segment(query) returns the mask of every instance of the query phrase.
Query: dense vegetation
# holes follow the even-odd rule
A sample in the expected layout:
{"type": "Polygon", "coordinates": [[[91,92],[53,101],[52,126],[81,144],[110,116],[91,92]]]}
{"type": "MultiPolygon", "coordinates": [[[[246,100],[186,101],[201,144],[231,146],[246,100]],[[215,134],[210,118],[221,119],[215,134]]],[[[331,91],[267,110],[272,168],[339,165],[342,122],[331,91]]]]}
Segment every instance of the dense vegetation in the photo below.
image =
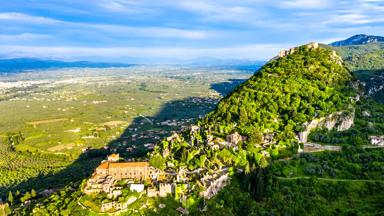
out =
{"type": "Polygon", "coordinates": [[[352,71],[366,71],[384,69],[384,43],[370,43],[363,45],[357,45],[337,47],[332,47],[332,49],[336,50],[342,57],[347,67],[352,71]]]}
{"type": "Polygon", "coordinates": [[[381,103],[384,104],[384,67],[380,70],[372,70],[356,71],[355,74],[358,80],[359,79],[364,85],[364,90],[367,96],[372,97],[372,98],[381,103]]]}
{"type": "Polygon", "coordinates": [[[365,145],[370,144],[369,136],[376,135],[384,134],[384,105],[378,102],[371,98],[368,98],[361,101],[357,102],[356,107],[356,112],[354,125],[351,129],[344,131],[339,131],[333,130],[329,131],[326,129],[319,128],[314,131],[310,134],[310,140],[314,142],[327,144],[348,145],[365,145]]]}
{"type": "Polygon", "coordinates": [[[384,163],[384,152],[380,150],[366,150],[353,148],[340,152],[327,152],[316,154],[307,154],[289,161],[283,161],[275,162],[261,172],[257,172],[253,177],[241,176],[233,179],[232,183],[218,194],[215,199],[208,201],[208,211],[203,215],[383,215],[384,211],[381,207],[384,196],[382,192],[384,185],[383,167],[384,163]],[[250,191],[251,185],[260,190],[250,191]]]}
{"type": "Polygon", "coordinates": [[[155,166],[162,169],[166,167],[185,167],[191,170],[202,168],[209,168],[214,169],[229,166],[244,168],[248,171],[255,166],[266,166],[269,155],[279,158],[279,154],[289,154],[297,149],[296,133],[303,130],[302,124],[314,118],[328,115],[337,111],[349,109],[351,102],[349,97],[355,93],[348,85],[351,77],[348,71],[334,59],[331,51],[324,49],[308,49],[305,45],[296,49],[295,53],[283,58],[275,59],[268,63],[252,77],[219,103],[217,109],[198,122],[199,130],[184,131],[183,135],[175,137],[172,141],[163,141],[154,151],[151,162],[155,166]],[[229,134],[236,131],[248,138],[240,143],[237,150],[224,148],[219,150],[213,149],[213,145],[221,142],[229,134]],[[263,137],[268,134],[272,134],[275,144],[268,148],[262,147],[263,137]]]}
{"type": "Polygon", "coordinates": [[[384,89],[382,89],[384,84],[384,43],[368,43],[370,44],[350,46],[333,47],[343,58],[345,65],[352,71],[354,76],[361,84],[360,89],[361,101],[357,102],[355,120],[353,127],[346,131],[338,131],[334,130],[330,131],[319,128],[312,132],[309,138],[314,142],[329,144],[346,145],[365,145],[370,144],[369,136],[374,135],[380,135],[384,134],[384,89]]]}
{"type": "Polygon", "coordinates": [[[351,76],[347,70],[336,62],[332,56],[331,51],[324,49],[311,50],[303,46],[298,48],[297,52],[286,57],[271,61],[267,64],[254,76],[248,80],[220,102],[215,112],[209,114],[203,123],[219,126],[226,125],[230,131],[233,125],[239,125],[235,128],[245,134],[250,135],[257,131],[263,133],[270,133],[279,132],[278,140],[284,140],[293,139],[296,132],[302,131],[302,124],[311,120],[316,117],[321,117],[337,111],[348,109],[350,102],[349,96],[355,94],[348,86],[351,76]]]}
{"type": "Polygon", "coordinates": [[[88,176],[101,160],[101,155],[105,155],[105,152],[97,151],[91,152],[82,156],[74,162],[66,157],[65,155],[55,155],[39,153],[23,152],[17,152],[12,149],[10,145],[0,145],[0,154],[5,157],[0,157],[0,197],[5,198],[9,191],[13,191],[14,194],[17,190],[22,195],[31,190],[32,189],[40,190],[41,191],[45,189],[56,189],[56,187],[61,187],[72,181],[79,181],[88,176]]]}

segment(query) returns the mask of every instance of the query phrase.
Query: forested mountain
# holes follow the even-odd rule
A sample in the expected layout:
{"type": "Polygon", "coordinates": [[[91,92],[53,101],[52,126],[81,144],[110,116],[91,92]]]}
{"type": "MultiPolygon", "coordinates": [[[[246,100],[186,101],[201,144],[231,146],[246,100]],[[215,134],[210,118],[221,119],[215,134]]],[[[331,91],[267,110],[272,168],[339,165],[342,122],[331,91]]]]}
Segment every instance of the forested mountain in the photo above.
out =
{"type": "MultiPolygon", "coordinates": [[[[327,116],[333,113],[341,111],[350,112],[355,101],[351,99],[356,94],[351,85],[352,77],[348,70],[343,66],[339,57],[330,50],[305,45],[290,50],[288,55],[273,59],[219,103],[217,109],[209,114],[190,129],[163,141],[150,156],[152,165],[161,169],[174,170],[186,169],[190,171],[201,170],[200,174],[215,172],[222,169],[243,170],[247,173],[253,172],[260,168],[268,166],[268,161],[295,154],[299,146],[297,134],[305,129],[303,124],[316,118],[327,116]],[[237,141],[233,141],[231,137],[237,137],[237,141]]],[[[198,200],[198,195],[204,188],[199,176],[195,176],[189,182],[191,189],[190,196],[198,200]]]]}
{"type": "Polygon", "coordinates": [[[302,130],[302,124],[311,120],[314,118],[328,115],[334,112],[348,109],[348,105],[350,100],[348,97],[354,94],[348,85],[351,80],[351,76],[347,70],[338,61],[338,57],[330,51],[321,48],[317,49],[308,49],[305,45],[296,49],[296,52],[287,56],[273,60],[267,64],[257,73],[233,92],[226,98],[221,101],[216,111],[208,115],[204,122],[207,124],[226,125],[228,131],[233,130],[239,130],[241,133],[250,135],[257,131],[261,133],[278,133],[279,140],[282,140],[294,138],[294,134],[302,130]]]}
{"type": "Polygon", "coordinates": [[[378,42],[384,42],[384,37],[378,36],[369,35],[361,34],[357,34],[359,35],[355,35],[347,39],[339,41],[334,42],[328,45],[335,46],[341,46],[356,45],[360,45],[378,42]]]}
{"type": "Polygon", "coordinates": [[[360,86],[360,91],[361,99],[356,105],[355,125],[349,130],[341,132],[339,131],[326,131],[319,129],[311,134],[310,138],[315,142],[319,142],[327,144],[336,144],[341,145],[345,144],[354,145],[370,144],[369,136],[384,134],[384,104],[384,43],[370,43],[362,45],[356,45],[336,47],[324,46],[337,51],[343,59],[345,65],[352,73],[355,79],[359,80],[360,86]]]}
{"type": "Polygon", "coordinates": [[[381,102],[384,102],[384,43],[370,43],[363,45],[356,45],[336,47],[327,47],[337,51],[343,59],[344,63],[349,70],[353,73],[356,78],[362,82],[365,89],[365,93],[370,96],[381,102]]]}
{"type": "Polygon", "coordinates": [[[371,43],[364,45],[356,45],[337,47],[329,47],[332,49],[336,50],[340,55],[343,59],[346,65],[351,71],[358,72],[364,70],[378,70],[384,68],[384,43],[371,43]]]}
{"type": "MultiPolygon", "coordinates": [[[[339,152],[308,153],[291,159],[272,160],[266,168],[262,169],[257,168],[248,175],[240,174],[233,178],[231,185],[225,188],[212,200],[208,201],[208,211],[203,215],[365,215],[380,215],[384,213],[379,203],[384,199],[382,192],[384,185],[382,175],[383,171],[382,149],[365,149],[360,146],[370,144],[368,136],[373,135],[379,135],[384,133],[384,105],[379,103],[382,99],[383,74],[382,55],[383,49],[381,44],[373,43],[359,46],[332,47],[324,46],[327,50],[332,49],[337,51],[343,57],[343,70],[352,71],[352,78],[341,72],[347,77],[338,79],[340,83],[327,82],[334,70],[328,70],[325,74],[324,79],[317,79],[318,73],[311,73],[307,81],[312,85],[318,81],[325,83],[327,88],[343,89],[341,93],[353,95],[354,91],[349,88],[346,80],[350,79],[355,86],[360,86],[358,92],[362,97],[355,104],[351,104],[355,110],[355,123],[350,129],[343,131],[331,130],[319,128],[311,134],[311,139],[316,142],[323,142],[334,145],[343,145],[343,150],[339,152]]],[[[292,55],[272,61],[264,67],[252,78],[237,89],[220,103],[217,110],[209,115],[204,121],[225,123],[226,112],[232,114],[227,118],[239,128],[246,129],[260,124],[257,118],[248,116],[249,112],[253,107],[247,106],[241,113],[247,113],[247,117],[240,121],[240,108],[249,103],[256,101],[264,105],[253,109],[257,111],[273,106],[273,102],[264,99],[270,97],[275,101],[280,101],[277,95],[281,94],[288,98],[292,98],[285,89],[295,85],[295,80],[291,81],[292,85],[279,86],[280,79],[271,80],[268,86],[259,81],[269,71],[274,72],[282,70],[285,76],[280,75],[279,79],[297,75],[300,79],[303,75],[295,70],[303,71],[310,70],[314,65],[304,64],[306,68],[301,68],[300,60],[307,62],[307,58],[313,54],[314,59],[323,65],[321,54],[314,52],[303,52],[304,56],[292,55]],[[262,97],[253,100],[248,98],[251,92],[261,93],[252,89],[259,88],[251,84],[263,85],[262,89],[270,89],[269,95],[262,91],[262,97]],[[284,65],[284,69],[280,69],[279,65],[284,65]],[[237,108],[232,111],[233,106],[237,108]],[[248,122],[249,117],[252,121],[248,122]]],[[[309,99],[305,95],[308,90],[304,87],[296,89],[295,95],[300,95],[300,105],[304,103],[309,99]]],[[[314,106],[318,100],[327,102],[322,98],[317,98],[316,102],[310,101],[309,106],[315,108],[316,112],[322,113],[318,106],[314,106]]],[[[301,121],[289,114],[294,112],[288,112],[288,125],[301,121]]],[[[278,103],[278,116],[282,116],[281,110],[285,103],[278,103]]],[[[303,107],[299,106],[297,113],[302,114],[303,107]]],[[[335,109],[344,109],[338,106],[336,99],[335,109]]],[[[277,134],[287,134],[282,132],[278,130],[277,134]]],[[[304,116],[311,117],[304,111],[304,116]]],[[[269,80],[274,76],[268,75],[269,80]]],[[[289,107],[296,107],[291,103],[289,107]]],[[[306,83],[299,79],[302,84],[306,83]]]]}
{"type": "MultiPolygon", "coordinates": [[[[198,164],[205,166],[206,164],[198,162],[199,157],[191,157],[191,160],[184,160],[180,157],[185,151],[189,152],[196,151],[194,155],[210,155],[203,150],[208,144],[207,138],[212,135],[219,138],[225,138],[230,133],[238,132],[248,138],[240,147],[244,150],[243,154],[248,154],[252,159],[252,153],[261,151],[262,147],[256,147],[264,144],[266,137],[270,137],[275,145],[270,146],[267,150],[274,151],[273,155],[277,156],[279,151],[291,148],[296,139],[296,134],[304,129],[303,124],[315,118],[322,117],[338,111],[343,111],[351,108],[351,97],[356,94],[350,86],[352,79],[351,75],[348,71],[339,61],[338,57],[330,50],[321,48],[315,49],[302,46],[295,49],[294,53],[271,61],[264,66],[249,79],[219,103],[217,109],[198,122],[199,130],[192,132],[178,144],[173,141],[171,145],[167,143],[155,151],[154,156],[167,150],[173,154],[165,159],[174,160],[183,165],[191,166],[192,170],[198,164]],[[244,151],[252,149],[256,152],[244,151]]],[[[219,159],[225,164],[226,158],[219,159]]],[[[250,161],[251,164],[258,161],[250,161]]]]}

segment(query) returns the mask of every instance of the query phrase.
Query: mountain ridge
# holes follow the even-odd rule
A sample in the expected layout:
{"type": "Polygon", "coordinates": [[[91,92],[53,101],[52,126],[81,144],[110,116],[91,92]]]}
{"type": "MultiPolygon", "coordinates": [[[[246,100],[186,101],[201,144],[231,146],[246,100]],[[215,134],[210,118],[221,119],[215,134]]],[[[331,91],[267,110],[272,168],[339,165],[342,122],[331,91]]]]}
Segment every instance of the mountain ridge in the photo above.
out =
{"type": "Polygon", "coordinates": [[[13,58],[9,59],[0,59],[0,73],[15,73],[29,71],[29,70],[50,69],[66,68],[77,67],[81,68],[90,67],[96,68],[117,67],[127,67],[132,66],[135,64],[113,63],[102,62],[80,61],[64,61],[47,59],[31,58],[13,58]]]}
{"type": "Polygon", "coordinates": [[[370,43],[383,42],[384,42],[384,37],[380,36],[369,35],[363,34],[358,34],[344,40],[336,41],[329,44],[329,45],[338,47],[342,46],[355,45],[361,45],[370,43]]]}

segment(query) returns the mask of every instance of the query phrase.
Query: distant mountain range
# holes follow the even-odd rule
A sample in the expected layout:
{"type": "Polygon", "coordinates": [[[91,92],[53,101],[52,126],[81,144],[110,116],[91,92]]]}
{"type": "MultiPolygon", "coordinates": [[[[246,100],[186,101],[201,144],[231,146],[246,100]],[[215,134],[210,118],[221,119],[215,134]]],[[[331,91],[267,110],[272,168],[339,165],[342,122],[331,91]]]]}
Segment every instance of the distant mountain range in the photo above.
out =
{"type": "Polygon", "coordinates": [[[334,42],[329,44],[329,45],[334,46],[340,46],[357,45],[361,45],[371,43],[380,42],[384,42],[384,37],[380,36],[367,35],[363,34],[357,34],[359,35],[355,35],[347,39],[339,41],[334,42]]]}
{"type": "Polygon", "coordinates": [[[23,72],[31,70],[51,69],[76,67],[80,68],[89,67],[95,68],[118,67],[128,67],[134,64],[112,63],[97,62],[81,61],[76,61],[68,62],[70,61],[49,60],[33,58],[15,58],[13,59],[0,59],[0,73],[12,73],[23,72]]]}
{"type": "Polygon", "coordinates": [[[182,62],[183,65],[187,65],[191,67],[197,67],[208,68],[221,69],[236,70],[255,71],[257,70],[266,63],[265,61],[257,60],[235,59],[222,59],[210,57],[202,57],[200,58],[196,58],[188,61],[182,62]]]}
{"type": "MultiPolygon", "coordinates": [[[[119,67],[127,67],[136,65],[138,64],[114,63],[97,62],[83,61],[70,61],[50,60],[34,58],[15,58],[11,59],[0,59],[0,73],[15,73],[36,70],[54,69],[65,68],[96,68],[119,67]]],[[[255,71],[261,67],[265,62],[263,61],[244,60],[232,59],[219,59],[207,57],[202,58],[179,62],[180,63],[171,65],[186,65],[192,67],[210,68],[221,69],[243,70],[250,71],[255,71]]]]}

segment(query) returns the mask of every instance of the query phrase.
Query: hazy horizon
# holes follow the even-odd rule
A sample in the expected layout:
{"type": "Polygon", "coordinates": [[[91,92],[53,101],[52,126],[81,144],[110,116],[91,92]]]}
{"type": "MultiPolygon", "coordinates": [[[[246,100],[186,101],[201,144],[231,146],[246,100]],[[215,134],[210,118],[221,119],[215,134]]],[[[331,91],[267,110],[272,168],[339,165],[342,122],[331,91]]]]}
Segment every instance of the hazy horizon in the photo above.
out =
{"type": "Polygon", "coordinates": [[[136,63],[144,62],[171,63],[206,57],[213,57],[219,59],[232,59],[267,60],[276,55],[279,50],[314,41],[328,43],[358,34],[366,34],[383,35],[384,7],[383,1],[371,0],[336,1],[326,0],[274,0],[266,2],[257,0],[221,1],[208,0],[152,1],[119,0],[69,1],[52,0],[43,2],[34,0],[26,1],[15,0],[1,3],[0,14],[0,24],[7,27],[0,30],[0,58],[13,58],[28,57],[65,60],[79,60],[136,63]]]}

